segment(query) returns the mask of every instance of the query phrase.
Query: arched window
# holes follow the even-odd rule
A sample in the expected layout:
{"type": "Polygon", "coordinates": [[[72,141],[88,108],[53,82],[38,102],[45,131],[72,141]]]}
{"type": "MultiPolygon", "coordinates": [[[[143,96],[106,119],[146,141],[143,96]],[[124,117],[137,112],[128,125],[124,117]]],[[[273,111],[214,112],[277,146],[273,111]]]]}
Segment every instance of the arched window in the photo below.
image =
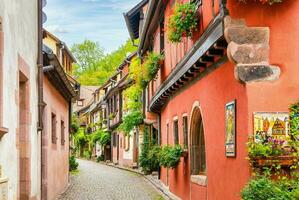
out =
{"type": "Polygon", "coordinates": [[[206,157],[205,146],[204,131],[203,122],[201,114],[199,107],[195,107],[192,114],[191,125],[190,124],[191,132],[190,130],[191,136],[191,142],[190,140],[191,146],[191,175],[205,175],[206,173],[206,157]]]}

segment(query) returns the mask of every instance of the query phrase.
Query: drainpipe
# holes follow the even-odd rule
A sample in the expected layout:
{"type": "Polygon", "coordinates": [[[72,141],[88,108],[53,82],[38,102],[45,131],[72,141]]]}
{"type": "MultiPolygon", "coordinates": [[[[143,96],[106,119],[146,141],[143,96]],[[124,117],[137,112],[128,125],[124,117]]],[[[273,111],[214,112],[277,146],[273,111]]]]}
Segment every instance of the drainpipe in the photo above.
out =
{"type": "Polygon", "coordinates": [[[44,106],[43,99],[43,64],[42,45],[42,0],[37,0],[38,8],[38,57],[37,61],[38,73],[38,131],[42,131],[43,127],[42,115],[44,106]]]}
{"type": "Polygon", "coordinates": [[[43,154],[43,150],[42,141],[43,137],[42,133],[43,127],[43,110],[44,106],[43,99],[43,65],[42,44],[42,0],[37,0],[37,12],[38,14],[37,19],[38,31],[37,29],[38,35],[38,52],[37,59],[38,75],[37,79],[38,85],[38,126],[37,131],[41,133],[40,136],[40,196],[42,200],[43,198],[43,188],[42,171],[43,167],[42,166],[43,154]]]}
{"type": "Polygon", "coordinates": [[[226,6],[227,4],[227,0],[219,0],[219,4],[221,17],[225,17],[225,16],[229,15],[229,12],[226,6]]]}
{"type": "MultiPolygon", "coordinates": [[[[161,113],[157,113],[158,117],[158,146],[161,146],[161,113]]],[[[161,173],[161,168],[159,165],[158,174],[158,178],[160,181],[161,173]]]]}
{"type": "MultiPolygon", "coordinates": [[[[71,139],[70,134],[71,127],[72,117],[72,100],[69,100],[69,109],[68,124],[68,134],[69,132],[68,137],[68,148],[69,146],[68,153],[68,158],[70,158],[70,137],[71,139]]],[[[70,173],[68,169],[68,182],[70,182],[70,173]]]]}

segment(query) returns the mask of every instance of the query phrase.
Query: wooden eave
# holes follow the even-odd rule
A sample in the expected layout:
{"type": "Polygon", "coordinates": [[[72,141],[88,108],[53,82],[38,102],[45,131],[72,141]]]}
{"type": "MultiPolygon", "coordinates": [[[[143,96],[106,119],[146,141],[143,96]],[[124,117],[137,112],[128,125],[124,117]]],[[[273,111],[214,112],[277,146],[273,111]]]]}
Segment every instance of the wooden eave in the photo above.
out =
{"type": "Polygon", "coordinates": [[[147,4],[149,0],[143,0],[136,5],[129,11],[123,14],[123,15],[125,19],[126,25],[130,35],[131,39],[134,40],[138,38],[139,38],[139,27],[141,14],[143,7],[147,4]]]}
{"type": "Polygon", "coordinates": [[[67,101],[71,101],[74,98],[78,96],[78,94],[74,89],[70,82],[61,65],[55,54],[49,54],[45,52],[43,57],[44,61],[44,65],[52,65],[54,69],[44,71],[45,76],[48,78],[51,83],[67,101]]]}
{"type": "Polygon", "coordinates": [[[197,75],[201,73],[202,74],[212,65],[218,61],[221,57],[225,57],[225,51],[227,47],[227,44],[224,38],[224,21],[222,16],[218,15],[209,25],[203,34],[200,38],[189,51],[185,56],[177,65],[175,69],[171,72],[167,78],[162,84],[152,99],[149,107],[150,111],[154,112],[159,113],[166,104],[170,97],[175,94],[178,90],[189,83],[196,78],[197,75]]]}

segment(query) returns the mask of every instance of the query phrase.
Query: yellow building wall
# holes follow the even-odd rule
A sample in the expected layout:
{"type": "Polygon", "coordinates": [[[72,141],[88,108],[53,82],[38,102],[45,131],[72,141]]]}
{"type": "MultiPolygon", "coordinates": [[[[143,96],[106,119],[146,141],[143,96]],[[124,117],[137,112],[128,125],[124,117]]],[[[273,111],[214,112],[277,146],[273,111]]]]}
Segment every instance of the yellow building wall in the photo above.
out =
{"type": "Polygon", "coordinates": [[[57,51],[56,41],[52,38],[48,36],[47,36],[43,39],[43,43],[51,49],[52,49],[52,50],[54,53],[55,55],[57,51]]]}

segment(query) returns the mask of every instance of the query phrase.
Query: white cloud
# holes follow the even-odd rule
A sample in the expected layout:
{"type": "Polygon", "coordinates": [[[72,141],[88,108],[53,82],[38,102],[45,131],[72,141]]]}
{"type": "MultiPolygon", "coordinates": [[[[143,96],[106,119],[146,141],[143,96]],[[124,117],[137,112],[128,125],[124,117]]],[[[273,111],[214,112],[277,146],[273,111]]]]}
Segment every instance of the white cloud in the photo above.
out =
{"type": "Polygon", "coordinates": [[[141,0],[47,0],[49,4],[43,9],[49,19],[44,25],[48,30],[56,34],[60,39],[64,41],[70,46],[75,43],[81,42],[85,39],[88,39],[99,42],[107,51],[111,51],[119,47],[129,36],[122,13],[129,10],[141,0]]]}

